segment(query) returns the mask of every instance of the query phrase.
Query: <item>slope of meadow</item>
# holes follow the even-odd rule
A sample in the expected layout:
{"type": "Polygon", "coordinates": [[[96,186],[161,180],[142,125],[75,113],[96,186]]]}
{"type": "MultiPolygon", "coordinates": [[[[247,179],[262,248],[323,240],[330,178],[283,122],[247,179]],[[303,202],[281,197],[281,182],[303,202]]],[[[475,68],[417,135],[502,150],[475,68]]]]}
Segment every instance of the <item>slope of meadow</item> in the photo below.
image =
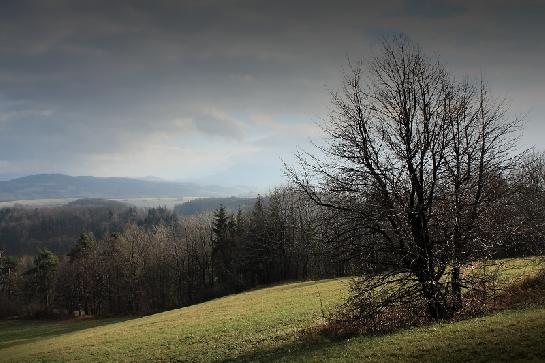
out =
{"type": "Polygon", "coordinates": [[[4,342],[0,343],[0,361],[26,361],[35,359],[60,360],[142,361],[159,360],[208,361],[236,357],[258,349],[271,349],[295,341],[297,331],[312,324],[321,318],[321,300],[325,309],[330,308],[341,299],[346,290],[346,284],[341,280],[327,280],[329,281],[295,283],[234,295],[193,306],[118,323],[105,322],[102,327],[88,328],[63,335],[25,341],[20,335],[11,344],[7,327],[0,325],[4,342]]]}
{"type": "MultiPolygon", "coordinates": [[[[14,321],[0,322],[0,361],[213,361],[238,359],[252,361],[268,360],[291,361],[303,360],[318,361],[466,361],[471,360],[482,361],[545,360],[545,307],[534,307],[516,311],[508,311],[491,316],[459,322],[412,329],[384,336],[371,336],[332,341],[325,338],[301,339],[299,332],[319,322],[323,314],[340,302],[347,291],[347,279],[294,283],[234,295],[189,307],[131,320],[97,320],[62,322],[34,322],[14,321]]],[[[510,264],[516,267],[507,275],[513,280],[532,269],[534,265],[517,261],[510,264]]]]}

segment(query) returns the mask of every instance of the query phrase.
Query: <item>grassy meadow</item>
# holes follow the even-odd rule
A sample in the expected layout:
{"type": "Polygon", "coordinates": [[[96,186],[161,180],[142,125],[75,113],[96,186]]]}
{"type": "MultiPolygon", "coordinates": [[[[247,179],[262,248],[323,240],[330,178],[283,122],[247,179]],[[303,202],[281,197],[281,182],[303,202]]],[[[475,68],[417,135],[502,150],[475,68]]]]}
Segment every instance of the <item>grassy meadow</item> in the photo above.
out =
{"type": "MultiPolygon", "coordinates": [[[[225,297],[197,305],[140,318],[130,319],[81,320],[62,322],[8,321],[0,322],[0,361],[22,362],[35,361],[225,361],[233,360],[254,361],[481,361],[545,361],[545,306],[533,306],[518,310],[505,311],[494,315],[463,321],[410,329],[383,336],[364,336],[340,340],[334,340],[324,337],[302,337],[300,331],[318,324],[347,295],[348,279],[337,279],[286,284],[225,297]]],[[[514,281],[538,269],[539,261],[532,259],[504,261],[503,281],[514,281]]]]}

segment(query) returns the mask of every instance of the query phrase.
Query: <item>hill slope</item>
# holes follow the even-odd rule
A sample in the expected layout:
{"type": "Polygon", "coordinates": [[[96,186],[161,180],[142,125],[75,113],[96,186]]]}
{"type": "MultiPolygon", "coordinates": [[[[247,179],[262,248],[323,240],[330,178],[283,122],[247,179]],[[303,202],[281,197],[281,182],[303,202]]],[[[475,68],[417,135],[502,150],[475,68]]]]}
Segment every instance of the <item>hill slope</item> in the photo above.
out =
{"type": "Polygon", "coordinates": [[[33,199],[62,198],[121,198],[154,197],[209,196],[227,196],[240,193],[242,191],[232,188],[225,188],[217,186],[205,186],[192,183],[167,182],[115,177],[70,176],[61,174],[38,174],[6,181],[0,181],[0,201],[7,201],[33,199]]]}
{"type": "MultiPolygon", "coordinates": [[[[271,349],[295,342],[297,330],[312,324],[320,318],[321,313],[319,293],[325,307],[331,307],[343,296],[346,286],[340,279],[317,282],[295,283],[234,295],[193,306],[145,317],[112,324],[107,320],[103,326],[57,336],[59,328],[55,327],[50,335],[42,325],[39,334],[30,334],[28,341],[15,333],[3,335],[4,342],[0,342],[0,361],[58,360],[143,361],[171,360],[194,361],[211,361],[223,358],[235,358],[261,348],[271,349]],[[10,335],[16,336],[10,341],[10,335]]],[[[28,322],[0,322],[0,331],[32,330],[28,322]]]]}
{"type": "Polygon", "coordinates": [[[114,320],[68,322],[64,323],[0,322],[0,361],[212,361],[237,359],[251,361],[454,361],[545,361],[545,306],[516,311],[508,311],[492,316],[460,322],[407,330],[386,336],[362,337],[339,341],[330,341],[323,338],[319,341],[301,342],[299,331],[320,321],[323,307],[326,311],[342,300],[346,292],[346,280],[328,280],[316,282],[295,283],[234,295],[197,305],[150,316],[121,322],[114,320]]]}

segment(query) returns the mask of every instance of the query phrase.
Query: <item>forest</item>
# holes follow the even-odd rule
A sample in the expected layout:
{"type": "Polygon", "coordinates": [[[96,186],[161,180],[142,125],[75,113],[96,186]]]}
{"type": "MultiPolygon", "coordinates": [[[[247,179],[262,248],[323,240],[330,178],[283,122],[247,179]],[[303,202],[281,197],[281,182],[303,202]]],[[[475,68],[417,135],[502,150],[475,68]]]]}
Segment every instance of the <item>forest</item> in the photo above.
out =
{"type": "MultiPolygon", "coordinates": [[[[260,196],[249,206],[249,200],[244,200],[235,208],[233,198],[197,201],[192,204],[217,205],[212,213],[202,206],[202,213],[178,214],[166,208],[137,209],[115,202],[111,203],[83,201],[67,207],[36,209],[3,209],[1,221],[28,221],[17,224],[21,236],[37,235],[46,236],[39,226],[49,226],[54,234],[61,230],[73,235],[90,226],[95,227],[75,236],[71,242],[62,244],[58,250],[31,243],[22,246],[24,254],[0,255],[0,317],[62,317],[75,314],[98,316],[142,315],[189,305],[216,297],[281,282],[352,275],[365,272],[365,245],[349,243],[334,235],[336,223],[342,222],[341,216],[334,222],[326,207],[316,205],[311,197],[298,188],[292,186],[275,189],[266,196],[260,196]],[[226,200],[232,202],[227,209],[221,202],[226,200]],[[30,257],[29,248],[34,248],[36,252],[30,257]]],[[[509,204],[490,217],[501,219],[506,228],[524,222],[524,228],[511,235],[503,235],[490,255],[473,255],[472,259],[528,256],[543,253],[543,210],[539,206],[545,203],[545,157],[532,153],[503,183],[513,183],[509,204]]],[[[373,265],[374,272],[387,271],[388,265],[373,265]]],[[[377,251],[381,244],[375,243],[377,251]]]]}
{"type": "MultiPolygon", "coordinates": [[[[140,315],[188,305],[215,297],[281,281],[302,280],[312,277],[328,277],[344,275],[349,271],[349,262],[341,259],[333,260],[318,239],[320,227],[317,221],[317,209],[300,193],[291,188],[279,188],[270,193],[266,198],[258,197],[250,208],[226,208],[221,204],[215,211],[181,217],[166,208],[152,208],[146,211],[132,208],[116,209],[101,207],[93,213],[94,219],[86,220],[80,209],[59,208],[56,217],[63,228],[74,220],[64,219],[71,212],[76,221],[86,221],[72,227],[91,226],[103,215],[113,218],[123,224],[110,224],[99,234],[84,232],[71,243],[62,246],[74,246],[66,253],[55,253],[47,248],[40,248],[34,256],[9,256],[5,254],[0,258],[0,316],[64,316],[75,311],[94,316],[127,315],[140,315]]],[[[44,218],[53,213],[51,209],[29,211],[44,218]]],[[[24,216],[25,210],[8,210],[3,213],[20,213],[24,216]]]]}
{"type": "Polygon", "coordinates": [[[123,203],[101,199],[82,199],[69,203],[65,206],[53,207],[31,208],[16,207],[0,209],[0,250],[7,254],[17,256],[32,255],[40,248],[46,248],[58,254],[65,254],[69,252],[82,232],[91,232],[98,238],[103,238],[116,231],[120,231],[123,225],[129,222],[142,222],[145,217],[145,212],[129,206],[123,203]]]}
{"type": "MultiPolygon", "coordinates": [[[[15,256],[32,255],[40,248],[46,248],[58,254],[67,254],[73,247],[82,232],[92,233],[95,238],[101,239],[108,236],[112,233],[121,231],[124,225],[131,222],[140,225],[157,223],[157,219],[170,214],[164,206],[152,208],[138,208],[133,205],[113,200],[97,198],[85,198],[72,201],[63,206],[32,208],[18,207],[0,208],[0,250],[7,254],[15,256]]],[[[252,207],[255,202],[255,198],[246,198],[231,197],[227,198],[197,198],[174,206],[173,213],[182,216],[211,213],[221,205],[231,212],[252,207]]]]}

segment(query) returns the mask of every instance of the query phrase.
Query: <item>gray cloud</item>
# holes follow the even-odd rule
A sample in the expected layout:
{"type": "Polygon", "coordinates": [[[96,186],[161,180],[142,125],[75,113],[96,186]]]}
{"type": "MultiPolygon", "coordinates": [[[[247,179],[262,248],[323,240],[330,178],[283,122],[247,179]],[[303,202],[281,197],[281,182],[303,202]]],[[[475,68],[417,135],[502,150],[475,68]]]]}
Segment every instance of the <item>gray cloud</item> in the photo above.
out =
{"type": "Polygon", "coordinates": [[[197,129],[205,134],[232,137],[236,139],[241,139],[243,135],[243,126],[241,123],[227,115],[223,115],[216,112],[210,112],[196,116],[193,122],[197,129]]]}
{"type": "Polygon", "coordinates": [[[525,143],[542,143],[545,107],[541,100],[544,94],[545,74],[541,69],[545,46],[540,38],[545,32],[545,6],[535,1],[497,1],[492,8],[487,2],[410,0],[384,1],[377,5],[358,1],[239,1],[233,2],[211,1],[34,1],[2,1],[0,8],[0,174],[22,174],[45,170],[71,173],[143,175],[153,174],[181,178],[215,173],[218,167],[239,170],[246,165],[276,165],[279,155],[285,155],[289,143],[305,145],[314,121],[326,115],[328,106],[328,88],[336,86],[347,57],[372,56],[381,37],[396,32],[406,32],[432,53],[437,52],[457,74],[486,75],[497,94],[511,98],[515,114],[529,112],[525,143]],[[160,158],[161,152],[170,153],[169,158],[160,158]]]}

